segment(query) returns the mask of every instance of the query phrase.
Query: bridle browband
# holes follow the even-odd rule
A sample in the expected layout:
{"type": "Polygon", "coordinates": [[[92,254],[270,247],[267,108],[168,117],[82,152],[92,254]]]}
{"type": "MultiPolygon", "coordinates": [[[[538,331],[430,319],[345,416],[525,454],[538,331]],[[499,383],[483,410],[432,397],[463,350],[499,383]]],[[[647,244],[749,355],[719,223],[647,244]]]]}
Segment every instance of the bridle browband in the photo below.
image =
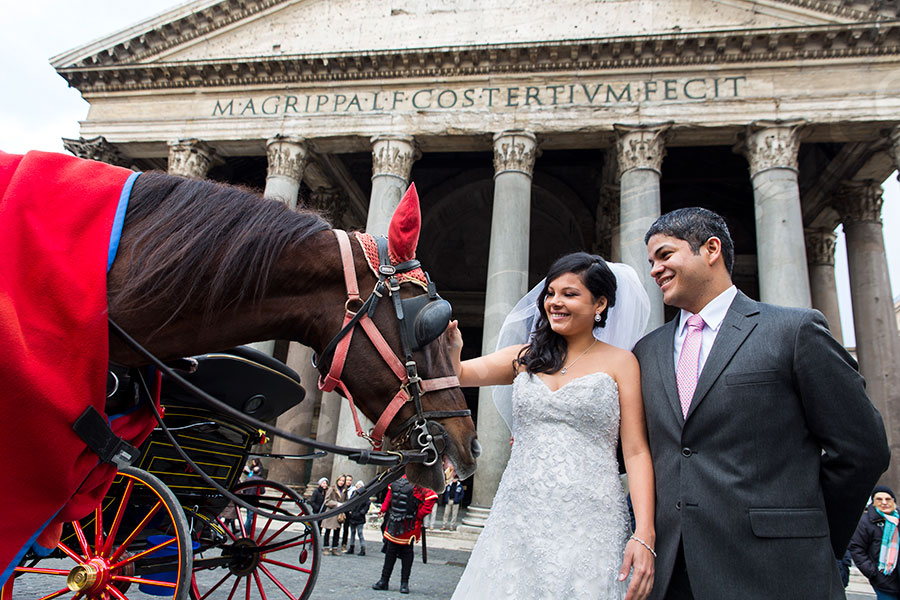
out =
{"type": "Polygon", "coordinates": [[[386,237],[375,238],[379,263],[376,270],[377,281],[372,292],[364,302],[360,296],[355,264],[348,234],[344,230],[334,229],[339,246],[347,294],[343,326],[318,357],[313,356],[313,366],[318,368],[331,357],[331,364],[326,374],[319,379],[319,388],[327,392],[336,389],[348,399],[357,435],[369,441],[377,452],[382,449],[387,431],[400,409],[412,399],[416,413],[396,428],[395,443],[411,439],[426,456],[425,466],[433,466],[442,454],[446,441],[444,428],[429,419],[471,416],[471,410],[424,411],[421,397],[428,392],[459,387],[458,378],[454,375],[424,380],[419,376],[413,352],[434,340],[448,326],[450,315],[449,304],[440,298],[426,272],[424,276],[427,299],[423,305],[419,296],[405,300],[400,297],[400,276],[422,268],[418,260],[410,260],[394,265],[391,260],[386,237]],[[353,398],[341,379],[351,340],[357,326],[361,327],[385,362],[398,378],[400,388],[368,434],[362,429],[353,398]],[[371,318],[380,300],[390,296],[398,323],[404,361],[395,354],[371,318]]]}

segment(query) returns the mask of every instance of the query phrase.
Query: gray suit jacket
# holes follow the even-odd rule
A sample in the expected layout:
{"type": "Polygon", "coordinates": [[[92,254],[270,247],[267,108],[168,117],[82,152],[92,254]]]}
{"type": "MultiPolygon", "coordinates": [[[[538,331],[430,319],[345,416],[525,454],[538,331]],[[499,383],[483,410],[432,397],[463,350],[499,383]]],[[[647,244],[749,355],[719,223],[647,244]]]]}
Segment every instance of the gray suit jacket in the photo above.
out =
{"type": "Polygon", "coordinates": [[[830,334],[824,317],[818,311],[780,307],[756,302],[739,292],[725,317],[702,372],[686,420],[682,417],[675,376],[673,344],[678,318],[645,336],[634,349],[641,366],[642,390],[656,481],[656,581],[651,599],[665,597],[679,543],[683,543],[689,577],[696,600],[769,600],[777,598],[819,600],[845,597],[834,557],[842,556],[874,485],[887,467],[890,455],[881,417],[868,398],[854,360],[830,334]]]}

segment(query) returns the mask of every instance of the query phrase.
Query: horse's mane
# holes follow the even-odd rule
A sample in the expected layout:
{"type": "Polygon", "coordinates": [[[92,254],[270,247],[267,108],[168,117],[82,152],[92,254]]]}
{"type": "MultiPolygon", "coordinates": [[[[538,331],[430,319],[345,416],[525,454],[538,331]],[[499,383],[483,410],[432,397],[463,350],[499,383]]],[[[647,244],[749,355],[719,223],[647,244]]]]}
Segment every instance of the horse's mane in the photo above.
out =
{"type": "Polygon", "coordinates": [[[129,237],[130,254],[126,257],[128,268],[115,290],[110,289],[110,312],[117,314],[140,310],[148,305],[161,306],[173,311],[170,320],[187,306],[195,307],[208,318],[220,310],[238,306],[245,299],[259,298],[266,289],[271,268],[285,248],[332,227],[318,213],[302,209],[292,212],[283,202],[267,199],[247,190],[206,180],[190,179],[149,171],[136,179],[127,209],[124,230],[129,237]]]}

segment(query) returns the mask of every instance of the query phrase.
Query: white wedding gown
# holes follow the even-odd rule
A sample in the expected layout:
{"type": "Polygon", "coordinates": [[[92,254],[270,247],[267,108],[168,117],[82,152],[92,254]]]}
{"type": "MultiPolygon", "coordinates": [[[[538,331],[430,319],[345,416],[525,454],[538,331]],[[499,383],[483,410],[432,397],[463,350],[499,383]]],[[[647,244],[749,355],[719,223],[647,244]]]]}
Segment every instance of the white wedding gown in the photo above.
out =
{"type": "Polygon", "coordinates": [[[539,377],[522,372],[514,379],[512,401],[515,441],[488,519],[453,595],[453,600],[540,599],[568,599],[614,600],[624,598],[627,583],[617,579],[630,529],[623,487],[619,477],[616,453],[620,415],[617,384],[609,374],[599,372],[583,376],[552,392],[539,377]]]}

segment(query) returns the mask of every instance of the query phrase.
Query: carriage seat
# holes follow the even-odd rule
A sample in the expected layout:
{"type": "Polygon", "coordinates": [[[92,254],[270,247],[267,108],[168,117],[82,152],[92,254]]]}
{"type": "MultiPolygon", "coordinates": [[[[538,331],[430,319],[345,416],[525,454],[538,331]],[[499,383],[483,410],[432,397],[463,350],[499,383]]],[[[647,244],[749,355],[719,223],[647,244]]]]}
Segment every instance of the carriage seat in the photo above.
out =
{"type": "MultiPolygon", "coordinates": [[[[259,420],[270,421],[303,400],[306,395],[298,374],[283,363],[249,346],[241,346],[224,351],[209,353],[192,357],[197,363],[197,369],[192,373],[181,373],[186,380],[227,404],[259,420]]],[[[194,397],[164,376],[162,384],[162,403],[175,402],[190,405],[205,405],[202,401],[194,397]]]]}

